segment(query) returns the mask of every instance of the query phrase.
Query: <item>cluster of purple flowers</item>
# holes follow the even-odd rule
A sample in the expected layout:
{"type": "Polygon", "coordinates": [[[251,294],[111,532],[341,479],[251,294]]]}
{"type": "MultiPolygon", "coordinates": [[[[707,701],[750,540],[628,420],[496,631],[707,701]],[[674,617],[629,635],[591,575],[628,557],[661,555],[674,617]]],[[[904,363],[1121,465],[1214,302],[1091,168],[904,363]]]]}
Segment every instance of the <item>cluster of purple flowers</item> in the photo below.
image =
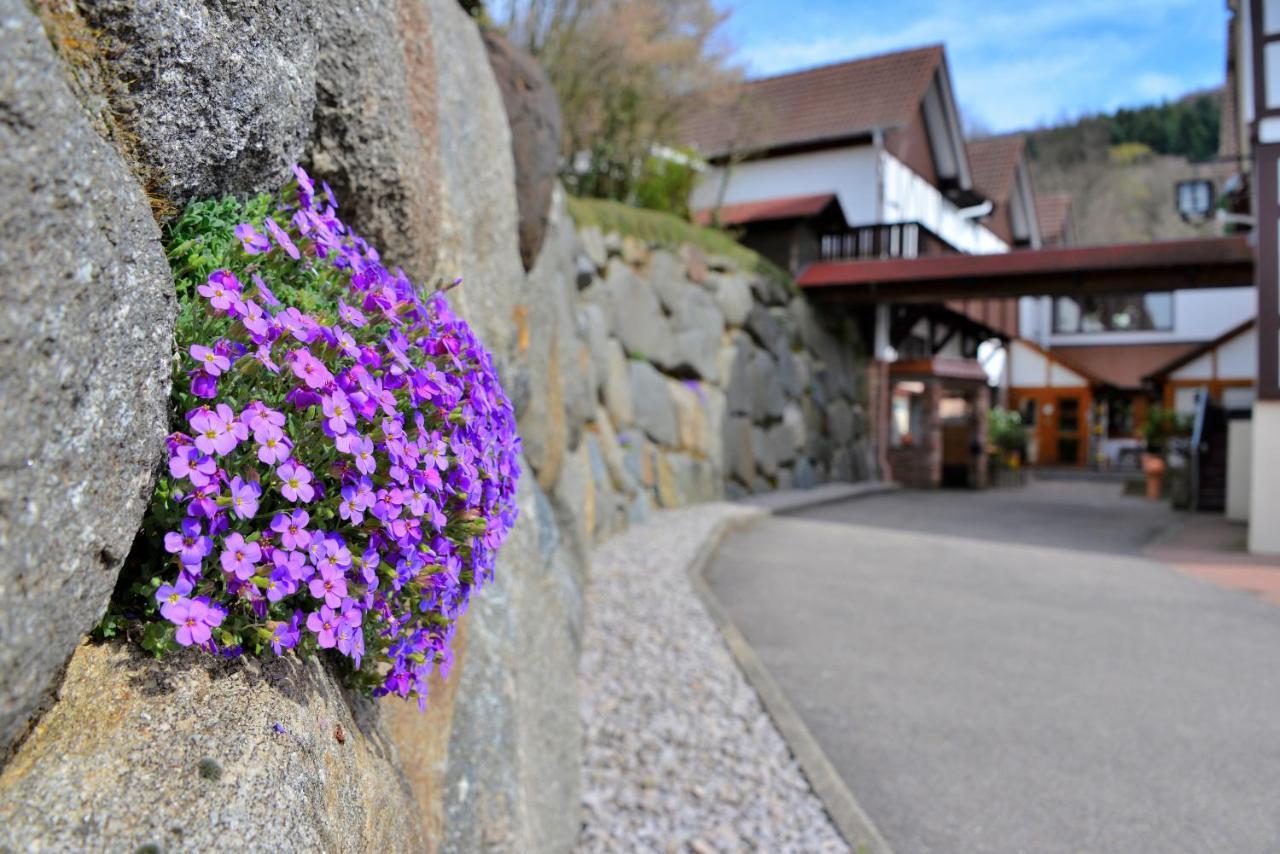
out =
{"type": "Polygon", "coordinates": [[[426,699],[428,675],[437,667],[447,676],[453,629],[473,590],[492,578],[497,550],[514,522],[519,445],[512,408],[498,381],[491,357],[438,291],[423,297],[401,271],[387,271],[373,249],[341,222],[327,185],[319,197],[308,174],[296,168],[296,188],[264,223],[243,223],[234,231],[245,255],[240,274],[218,269],[197,289],[217,339],[186,343],[186,377],[197,406],[185,414],[186,429],[168,436],[168,476],[158,489],[178,527],[162,537],[176,574],[153,593],[160,617],[173,626],[173,642],[234,655],[250,647],[275,651],[335,649],[368,677],[375,693],[426,699]],[[301,281],[316,292],[309,313],[283,303],[301,281]]]}

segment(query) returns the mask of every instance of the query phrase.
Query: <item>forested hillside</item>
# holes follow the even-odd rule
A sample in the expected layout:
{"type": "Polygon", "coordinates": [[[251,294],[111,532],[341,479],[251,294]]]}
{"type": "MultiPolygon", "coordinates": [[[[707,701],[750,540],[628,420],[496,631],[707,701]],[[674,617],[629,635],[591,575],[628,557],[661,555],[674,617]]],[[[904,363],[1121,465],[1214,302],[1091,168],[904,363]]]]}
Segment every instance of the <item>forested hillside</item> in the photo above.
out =
{"type": "Polygon", "coordinates": [[[1178,217],[1174,204],[1174,183],[1190,177],[1212,177],[1217,187],[1234,169],[1234,164],[1216,162],[1221,92],[1193,93],[1176,101],[1085,117],[1072,123],[1028,131],[1029,147],[1037,192],[1067,191],[1073,195],[1073,217],[1078,243],[1111,243],[1212,235],[1218,232],[1215,224],[1189,225],[1178,217]]]}

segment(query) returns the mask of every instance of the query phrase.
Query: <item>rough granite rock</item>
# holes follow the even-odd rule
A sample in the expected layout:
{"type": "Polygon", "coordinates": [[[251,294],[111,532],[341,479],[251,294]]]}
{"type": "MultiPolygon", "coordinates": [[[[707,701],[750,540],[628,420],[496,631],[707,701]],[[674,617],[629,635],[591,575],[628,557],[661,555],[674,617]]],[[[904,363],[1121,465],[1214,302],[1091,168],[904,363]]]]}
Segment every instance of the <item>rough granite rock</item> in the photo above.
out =
{"type": "Polygon", "coordinates": [[[785,399],[776,361],[767,351],[757,350],[753,353],[749,369],[750,384],[753,394],[752,412],[756,421],[763,421],[782,416],[785,404],[785,399]]]}
{"type": "Polygon", "coordinates": [[[684,311],[686,298],[691,291],[698,289],[685,278],[683,266],[677,257],[665,249],[657,249],[650,254],[648,266],[643,274],[652,285],[662,305],[669,315],[678,316],[684,311]]]}
{"type": "Polygon", "coordinates": [[[454,277],[449,270],[435,270],[438,233],[436,218],[439,164],[435,158],[438,144],[434,109],[424,108],[433,95],[434,71],[429,68],[430,39],[402,39],[402,33],[412,32],[422,7],[390,0],[343,1],[315,4],[318,40],[314,123],[305,158],[314,176],[329,182],[341,202],[343,218],[376,246],[388,266],[400,266],[416,280],[424,283],[433,275],[454,277]]]}
{"type": "Polygon", "coordinates": [[[629,362],[621,345],[616,339],[609,339],[606,351],[602,392],[603,401],[615,426],[621,429],[631,425],[634,420],[634,406],[629,362]]]}
{"type": "Polygon", "coordinates": [[[724,436],[725,456],[729,472],[742,483],[747,485],[751,484],[756,475],[756,462],[754,446],[754,432],[750,418],[733,416],[725,419],[723,432],[724,436]]]}
{"type": "Polygon", "coordinates": [[[674,341],[669,323],[663,312],[653,287],[622,261],[613,259],[608,266],[604,293],[612,332],[622,343],[629,356],[641,357],[664,368],[674,367],[674,341]]]}
{"type": "Polygon", "coordinates": [[[344,691],[317,658],[303,662],[291,656],[264,662],[230,662],[191,650],[156,662],[129,644],[82,644],[70,661],[57,703],[43,718],[0,775],[0,848],[59,850],[225,850],[229,845],[239,850],[413,850],[424,847],[414,802],[374,703],[344,691]]]}
{"type": "Polygon", "coordinates": [[[533,57],[511,45],[496,29],[485,29],[482,34],[490,65],[502,94],[510,127],[515,171],[515,190],[519,213],[520,252],[526,270],[531,269],[542,245],[546,229],[559,158],[561,116],[555,91],[545,71],[533,57]]]}
{"type": "Polygon", "coordinates": [[[636,424],[657,444],[675,448],[679,440],[675,407],[665,378],[647,362],[632,360],[629,365],[636,424]]]}
{"type": "MultiPolygon", "coordinates": [[[[582,602],[572,558],[560,540],[550,506],[532,476],[521,480],[520,517],[500,555],[494,583],[474,600],[468,620],[467,659],[460,680],[450,736],[443,802],[445,834],[440,850],[469,852],[485,849],[535,851],[567,849],[575,835],[579,785],[580,725],[573,711],[578,686],[569,675],[577,661],[582,602]]],[[[405,0],[426,19],[417,32],[429,34],[430,50],[424,75],[435,82],[425,107],[438,119],[440,188],[438,269],[456,272],[466,280],[449,298],[494,353],[505,387],[527,405],[530,367],[521,354],[521,338],[531,341],[539,331],[529,326],[535,294],[529,293],[519,253],[511,142],[503,104],[475,24],[454,0],[405,0]]]]}
{"type": "Polygon", "coordinates": [[[519,353],[521,337],[532,336],[528,322],[530,307],[518,245],[514,168],[505,110],[475,23],[453,0],[403,0],[401,16],[428,35],[429,47],[410,63],[412,108],[435,118],[440,172],[439,207],[433,212],[439,233],[436,269],[442,277],[462,276],[463,285],[450,293],[450,300],[494,354],[503,382],[521,414],[528,397],[528,369],[519,353]]]}
{"type": "Polygon", "coordinates": [[[719,377],[718,360],[723,334],[724,319],[712,296],[701,288],[686,283],[687,292],[680,304],[679,311],[672,317],[672,327],[675,337],[675,360],[677,369],[682,372],[688,371],[707,381],[715,382],[719,377]]]}
{"type": "Polygon", "coordinates": [[[233,194],[242,195],[273,190],[287,179],[291,165],[299,160],[310,133],[316,93],[317,23],[314,4],[301,0],[222,0],[216,4],[198,0],[95,0],[77,4],[110,58],[110,68],[127,91],[125,126],[137,138],[139,154],[156,174],[158,192],[180,207],[193,198],[233,194]]]}
{"type": "Polygon", "coordinates": [[[745,278],[736,274],[715,274],[708,279],[715,293],[717,302],[729,326],[741,327],[747,320],[754,305],[751,287],[745,278]]]}
{"type": "Polygon", "coordinates": [[[467,663],[461,676],[451,734],[445,788],[445,837],[440,849],[447,852],[500,851],[568,851],[577,832],[577,810],[580,799],[581,724],[575,713],[579,687],[571,675],[581,650],[582,594],[548,501],[531,479],[522,479],[519,494],[520,519],[499,556],[495,583],[473,602],[468,620],[467,663]]]}
{"type": "Polygon", "coordinates": [[[21,0],[0,0],[0,281],[0,471],[0,753],[20,732],[80,639],[101,617],[148,500],[166,432],[174,306],[173,287],[158,231],[142,192],[119,157],[94,131],[68,87],[39,22],[21,0]]]}

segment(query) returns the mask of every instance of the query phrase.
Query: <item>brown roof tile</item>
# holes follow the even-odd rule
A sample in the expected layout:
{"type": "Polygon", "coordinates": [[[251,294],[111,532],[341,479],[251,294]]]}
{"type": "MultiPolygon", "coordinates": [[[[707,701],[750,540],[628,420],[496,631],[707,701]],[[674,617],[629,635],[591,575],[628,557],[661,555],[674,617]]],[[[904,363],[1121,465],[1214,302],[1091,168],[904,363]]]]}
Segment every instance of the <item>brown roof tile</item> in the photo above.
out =
{"type": "MultiPolygon", "coordinates": [[[[837,200],[835,194],[820,194],[791,196],[752,202],[724,205],[719,208],[719,224],[726,226],[765,221],[789,219],[816,216],[837,200]]],[[[709,225],[712,220],[713,209],[702,209],[693,214],[693,221],[700,225],[709,225]]]]}
{"type": "Polygon", "coordinates": [[[1035,195],[1035,209],[1042,241],[1047,247],[1061,243],[1069,222],[1072,199],[1070,193],[1046,193],[1035,195]]]}
{"type": "Polygon", "coordinates": [[[966,144],[974,188],[984,196],[997,204],[1006,202],[1013,186],[1017,163],[1025,147],[1026,138],[1018,133],[969,141],[966,144]]]}
{"type": "Polygon", "coordinates": [[[910,123],[944,54],[942,45],[936,45],[851,61],[747,82],[731,95],[725,93],[685,115],[681,130],[681,140],[710,158],[734,151],[765,149],[859,136],[879,128],[903,127],[910,123]]]}

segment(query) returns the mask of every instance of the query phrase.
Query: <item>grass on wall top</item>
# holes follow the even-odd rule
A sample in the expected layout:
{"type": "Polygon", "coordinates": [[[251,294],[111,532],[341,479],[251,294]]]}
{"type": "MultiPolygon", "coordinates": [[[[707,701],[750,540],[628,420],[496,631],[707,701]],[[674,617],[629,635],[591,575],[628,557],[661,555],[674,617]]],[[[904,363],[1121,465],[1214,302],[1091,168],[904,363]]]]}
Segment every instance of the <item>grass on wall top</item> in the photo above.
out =
{"type": "Polygon", "coordinates": [[[629,206],[616,201],[567,196],[568,211],[579,227],[596,226],[604,233],[614,232],[675,251],[683,244],[691,244],[707,253],[727,257],[744,272],[761,274],[784,284],[790,289],[794,288],[791,278],[786,272],[752,250],[741,245],[728,232],[698,226],[672,214],[629,206]]]}

